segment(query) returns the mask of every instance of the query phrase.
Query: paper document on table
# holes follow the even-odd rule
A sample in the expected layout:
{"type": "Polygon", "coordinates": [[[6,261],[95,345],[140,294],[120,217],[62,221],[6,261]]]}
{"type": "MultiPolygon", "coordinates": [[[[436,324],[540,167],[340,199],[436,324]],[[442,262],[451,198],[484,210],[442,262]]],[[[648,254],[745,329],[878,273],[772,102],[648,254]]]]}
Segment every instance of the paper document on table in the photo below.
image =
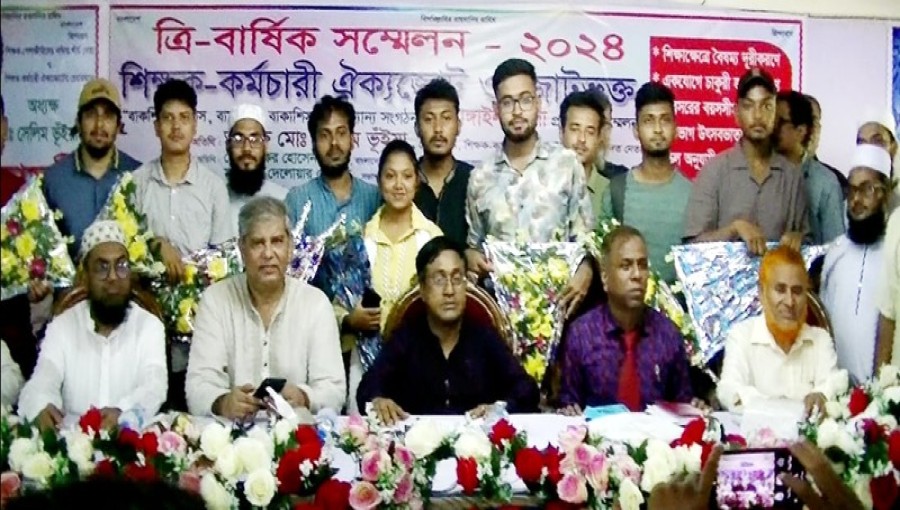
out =
{"type": "Polygon", "coordinates": [[[749,441],[753,442],[754,438],[767,437],[785,441],[792,441],[798,438],[800,422],[804,419],[805,409],[802,401],[783,399],[768,399],[766,400],[755,400],[744,407],[741,423],[741,433],[749,441]]]}
{"type": "Polygon", "coordinates": [[[603,437],[610,440],[634,442],[652,438],[670,442],[681,436],[682,428],[670,419],[656,415],[644,413],[626,413],[605,416],[592,420],[587,424],[592,437],[603,437]]]}
{"type": "Polygon", "coordinates": [[[674,402],[659,402],[659,403],[648,406],[645,413],[667,419],[681,426],[685,426],[696,418],[703,417],[704,413],[698,408],[690,404],[674,402]]]}

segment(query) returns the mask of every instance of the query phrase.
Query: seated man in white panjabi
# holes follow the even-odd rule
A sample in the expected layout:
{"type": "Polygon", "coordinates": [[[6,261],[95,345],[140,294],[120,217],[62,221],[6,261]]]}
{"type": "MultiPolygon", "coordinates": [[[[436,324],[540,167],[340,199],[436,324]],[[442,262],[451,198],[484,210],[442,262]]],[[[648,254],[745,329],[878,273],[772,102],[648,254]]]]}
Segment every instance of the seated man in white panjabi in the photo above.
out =
{"type": "Polygon", "coordinates": [[[76,304],[55,318],[48,326],[34,373],[22,390],[19,401],[19,414],[34,421],[42,428],[58,428],[67,414],[79,415],[94,407],[101,408],[105,427],[115,424],[122,412],[133,410],[152,416],[159,410],[167,395],[167,373],[164,326],[157,316],[132,303],[132,274],[123,231],[115,221],[96,221],[84,231],[81,246],[81,269],[87,289],[87,299],[76,304]]]}
{"type": "Polygon", "coordinates": [[[305,408],[314,413],[325,407],[339,412],[345,401],[346,383],[341,354],[338,330],[331,303],[321,291],[306,283],[285,275],[293,247],[286,208],[282,201],[271,197],[255,197],[242,207],[239,216],[239,244],[246,271],[213,285],[202,295],[196,319],[186,378],[186,396],[190,413],[197,415],[216,415],[235,420],[252,419],[265,405],[253,395],[255,390],[267,377],[287,379],[280,395],[294,408],[305,408]]]}

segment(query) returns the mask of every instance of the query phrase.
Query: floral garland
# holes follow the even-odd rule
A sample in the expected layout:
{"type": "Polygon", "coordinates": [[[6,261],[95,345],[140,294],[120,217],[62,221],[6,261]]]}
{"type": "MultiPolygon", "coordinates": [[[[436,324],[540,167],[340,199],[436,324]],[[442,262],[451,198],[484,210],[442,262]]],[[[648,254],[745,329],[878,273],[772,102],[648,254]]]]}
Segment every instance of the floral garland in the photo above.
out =
{"type": "Polygon", "coordinates": [[[135,272],[145,277],[156,278],[162,275],[166,270],[158,253],[153,253],[149,246],[154,234],[149,228],[146,217],[137,206],[137,187],[131,172],[125,172],[119,178],[97,218],[99,220],[112,220],[117,222],[125,235],[126,245],[130,261],[135,272]]]}
{"type": "Polygon", "coordinates": [[[890,364],[882,368],[878,377],[856,387],[828,402],[826,406],[827,417],[819,423],[812,421],[806,423],[801,429],[802,434],[824,451],[835,467],[843,482],[850,486],[866,507],[881,510],[894,509],[900,500],[900,419],[900,370],[890,364]]]}

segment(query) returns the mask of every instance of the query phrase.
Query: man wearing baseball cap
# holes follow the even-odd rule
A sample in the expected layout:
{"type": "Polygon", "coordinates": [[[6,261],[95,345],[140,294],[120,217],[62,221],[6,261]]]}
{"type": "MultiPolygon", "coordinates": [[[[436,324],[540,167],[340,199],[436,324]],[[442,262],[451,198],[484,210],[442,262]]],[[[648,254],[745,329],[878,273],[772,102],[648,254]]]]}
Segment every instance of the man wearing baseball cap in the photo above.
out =
{"type": "Polygon", "coordinates": [[[61,211],[63,216],[59,223],[64,234],[73,236],[75,240],[70,249],[75,250],[80,244],[83,232],[95,219],[105,204],[108,196],[122,173],[136,169],[141,163],[115,147],[116,138],[122,127],[120,93],[109,80],[97,78],[85,83],[79,98],[76,122],[72,132],[78,134],[80,142],[76,150],[62,158],[46,170],[44,176],[44,191],[50,207],[61,211]]]}
{"type": "Polygon", "coordinates": [[[237,106],[231,112],[232,125],[227,138],[227,150],[229,165],[226,176],[229,195],[232,224],[237,225],[240,208],[255,196],[269,196],[283,201],[289,190],[266,178],[267,142],[269,138],[267,132],[267,113],[263,107],[253,104],[244,103],[237,106]]]}
{"type": "Polygon", "coordinates": [[[779,241],[798,250],[808,230],[807,202],[802,172],[785,158],[775,152],[772,137],[775,128],[777,88],[773,79],[766,71],[754,67],[743,75],[738,84],[738,93],[735,114],[737,122],[743,132],[743,137],[737,145],[713,158],[705,165],[694,182],[691,197],[687,207],[684,238],[690,241],[744,241],[751,253],[760,254],[765,251],[767,241],[779,241]]]}
{"type": "Polygon", "coordinates": [[[825,256],[822,271],[821,297],[831,319],[839,366],[847,370],[854,384],[862,383],[873,376],[879,312],[876,306],[879,288],[884,279],[883,268],[884,240],[886,229],[890,159],[888,153],[879,146],[863,144],[856,147],[848,176],[847,233],[836,238],[825,256]]]}

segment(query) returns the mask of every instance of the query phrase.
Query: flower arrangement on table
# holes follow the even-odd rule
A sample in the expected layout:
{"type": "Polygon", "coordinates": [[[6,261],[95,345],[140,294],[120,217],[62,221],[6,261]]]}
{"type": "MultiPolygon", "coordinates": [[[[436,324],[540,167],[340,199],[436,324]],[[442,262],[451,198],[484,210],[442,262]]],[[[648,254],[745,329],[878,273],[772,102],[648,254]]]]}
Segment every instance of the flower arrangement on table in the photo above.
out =
{"type": "Polygon", "coordinates": [[[65,287],[71,285],[75,275],[75,267],[68,251],[67,245],[70,241],[61,234],[55,221],[61,218],[61,213],[51,211],[42,192],[42,178],[33,175],[24,186],[14,194],[0,212],[0,265],[4,269],[0,274],[0,299],[4,300],[27,292],[30,279],[46,280],[55,287],[65,287]]]}
{"type": "Polygon", "coordinates": [[[149,229],[146,217],[138,208],[136,199],[137,187],[131,172],[125,172],[119,178],[97,218],[99,220],[113,220],[117,222],[125,235],[126,245],[132,267],[135,272],[142,276],[150,278],[158,278],[166,271],[159,253],[154,253],[150,248],[150,243],[153,238],[153,232],[149,229]]]}
{"type": "Polygon", "coordinates": [[[801,433],[825,452],[833,464],[842,481],[852,488],[866,507],[881,510],[894,509],[900,500],[900,419],[900,372],[895,366],[887,365],[882,368],[878,377],[852,389],[826,404],[826,418],[819,423],[810,420],[801,427],[801,433]]]}
{"type": "Polygon", "coordinates": [[[583,243],[537,243],[527,244],[504,242],[490,238],[484,244],[485,252],[495,268],[491,276],[499,306],[510,321],[514,338],[513,353],[523,364],[527,373],[539,382],[542,380],[562,333],[563,311],[559,305],[560,296],[584,256],[583,243]]]}
{"type": "Polygon", "coordinates": [[[456,472],[458,482],[465,495],[478,496],[490,502],[507,503],[512,499],[512,488],[508,480],[502,475],[514,465],[518,473],[520,466],[525,470],[523,474],[528,475],[530,466],[527,452],[534,449],[527,448],[527,438],[524,433],[520,432],[505,419],[501,419],[492,425],[488,433],[478,424],[470,424],[462,429],[456,436],[453,445],[453,449],[457,464],[456,472]]]}

